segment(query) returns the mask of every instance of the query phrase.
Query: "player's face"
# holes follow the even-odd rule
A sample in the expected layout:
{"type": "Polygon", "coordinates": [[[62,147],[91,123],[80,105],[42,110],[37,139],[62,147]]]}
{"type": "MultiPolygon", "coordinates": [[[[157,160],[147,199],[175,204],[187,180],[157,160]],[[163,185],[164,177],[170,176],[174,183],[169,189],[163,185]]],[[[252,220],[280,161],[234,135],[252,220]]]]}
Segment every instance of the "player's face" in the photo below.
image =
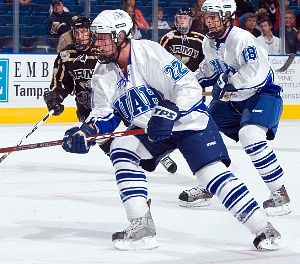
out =
{"type": "Polygon", "coordinates": [[[224,30],[224,26],[220,18],[219,13],[215,12],[205,12],[204,15],[205,24],[207,27],[209,31],[209,32],[216,33],[220,32],[224,30]]]}
{"type": "Polygon", "coordinates": [[[96,49],[100,56],[106,57],[107,58],[112,57],[115,53],[116,55],[116,45],[114,42],[110,33],[103,33],[99,34],[95,34],[95,38],[94,47],[96,49]]]}
{"type": "Polygon", "coordinates": [[[90,30],[87,28],[78,28],[74,30],[74,37],[76,41],[76,43],[80,44],[81,46],[81,44],[86,45],[89,43],[90,39],[90,30]]]}
{"type": "Polygon", "coordinates": [[[176,17],[177,23],[180,27],[184,28],[185,27],[189,27],[190,20],[193,19],[190,16],[186,15],[177,15],[176,17]]]}

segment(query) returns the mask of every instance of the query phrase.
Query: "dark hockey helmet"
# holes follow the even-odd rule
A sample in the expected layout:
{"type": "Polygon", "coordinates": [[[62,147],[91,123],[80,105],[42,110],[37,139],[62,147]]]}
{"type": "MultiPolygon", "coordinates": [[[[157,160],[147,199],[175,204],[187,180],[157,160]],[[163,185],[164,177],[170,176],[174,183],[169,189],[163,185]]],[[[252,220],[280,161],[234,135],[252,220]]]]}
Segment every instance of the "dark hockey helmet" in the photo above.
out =
{"type": "Polygon", "coordinates": [[[74,20],[74,21],[72,25],[73,45],[74,44],[76,50],[80,51],[84,51],[88,50],[91,46],[93,41],[92,34],[90,30],[90,27],[92,23],[91,19],[88,17],[79,17],[74,20]],[[85,31],[81,31],[78,29],[85,29],[85,31]]]}
{"type": "Polygon", "coordinates": [[[191,8],[180,8],[176,13],[174,21],[174,24],[176,28],[179,32],[183,34],[187,34],[189,31],[191,27],[193,19],[193,12],[191,8]],[[187,18],[182,21],[181,18],[183,17],[187,18]]]}

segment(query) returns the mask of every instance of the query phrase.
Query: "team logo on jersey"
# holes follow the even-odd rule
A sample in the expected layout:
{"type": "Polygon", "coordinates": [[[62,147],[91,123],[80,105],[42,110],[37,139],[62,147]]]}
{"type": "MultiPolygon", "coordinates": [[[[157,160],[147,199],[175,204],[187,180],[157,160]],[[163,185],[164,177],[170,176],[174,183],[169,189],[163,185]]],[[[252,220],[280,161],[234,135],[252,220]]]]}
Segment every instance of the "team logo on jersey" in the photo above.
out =
{"type": "Polygon", "coordinates": [[[255,46],[247,46],[247,48],[246,46],[242,52],[242,55],[245,62],[247,63],[249,61],[253,61],[258,59],[258,54],[255,46]]]}
{"type": "Polygon", "coordinates": [[[94,69],[88,69],[81,68],[79,69],[75,69],[71,71],[70,72],[70,73],[74,80],[82,79],[89,80],[91,79],[94,71],[94,69]]]}
{"type": "Polygon", "coordinates": [[[224,62],[219,60],[220,59],[215,59],[208,62],[210,63],[210,64],[219,75],[226,72],[231,72],[232,74],[236,73],[236,70],[232,67],[224,62]]]}
{"type": "Polygon", "coordinates": [[[171,64],[165,66],[164,68],[164,72],[165,74],[170,76],[172,80],[176,83],[178,81],[189,72],[189,69],[180,61],[176,59],[171,62],[171,64]]]}
{"type": "MultiPolygon", "coordinates": [[[[85,63],[87,59],[87,55],[85,54],[83,54],[79,56],[79,61],[85,63]]],[[[74,60],[74,62],[75,62],[75,61],[74,60]]]]}
{"type": "Polygon", "coordinates": [[[155,90],[143,85],[138,87],[133,87],[127,90],[127,93],[118,98],[113,104],[113,108],[121,114],[126,120],[131,121],[135,118],[149,111],[154,108],[154,107],[158,102],[162,98],[155,90]]]}
{"type": "Polygon", "coordinates": [[[189,57],[197,58],[199,54],[199,51],[194,49],[195,48],[184,46],[186,45],[173,45],[170,47],[172,55],[173,54],[178,54],[185,55],[189,57]]]}
{"type": "Polygon", "coordinates": [[[61,59],[66,59],[70,58],[70,53],[66,51],[62,51],[61,53],[60,51],[60,55],[61,59]]]}

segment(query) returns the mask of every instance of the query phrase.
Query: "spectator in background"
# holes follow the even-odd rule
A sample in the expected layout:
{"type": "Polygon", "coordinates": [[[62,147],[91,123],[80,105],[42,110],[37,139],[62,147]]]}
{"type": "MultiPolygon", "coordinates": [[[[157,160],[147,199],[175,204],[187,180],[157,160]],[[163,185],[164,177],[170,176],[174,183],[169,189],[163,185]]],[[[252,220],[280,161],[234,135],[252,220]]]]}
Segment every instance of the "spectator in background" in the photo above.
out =
{"type": "Polygon", "coordinates": [[[251,0],[237,0],[235,1],[237,6],[236,14],[239,18],[240,17],[248,13],[254,13],[255,11],[255,7],[253,5],[251,0]]]}
{"type": "Polygon", "coordinates": [[[78,16],[74,16],[71,12],[65,12],[64,10],[64,6],[62,0],[54,0],[52,3],[53,11],[51,15],[49,17],[49,31],[50,35],[54,35],[59,36],[64,33],[71,29],[73,22],[77,17],[78,16]]]}
{"type": "MultiPolygon", "coordinates": [[[[280,7],[279,2],[278,0],[274,0],[275,6],[275,18],[276,16],[275,22],[273,28],[273,30],[278,30],[280,26],[280,7]]],[[[292,11],[289,7],[289,0],[285,0],[285,10],[288,11],[292,11]]],[[[292,27],[296,27],[296,26],[295,19],[292,25],[292,27]]]]}
{"type": "MultiPolygon", "coordinates": [[[[285,14],[285,53],[287,54],[291,54],[291,53],[295,54],[295,53],[299,52],[299,44],[297,34],[298,36],[298,31],[297,29],[293,27],[293,25],[295,21],[295,16],[293,11],[289,10],[287,10],[285,14]]],[[[279,29],[278,29],[274,31],[274,35],[278,37],[279,37],[279,29]]]]}
{"type": "Polygon", "coordinates": [[[148,23],[144,17],[141,11],[136,6],[136,0],[123,0],[123,11],[125,5],[130,5],[134,7],[135,17],[135,22],[137,25],[139,29],[149,29],[150,27],[148,23]]]}
{"type": "Polygon", "coordinates": [[[267,13],[269,19],[273,26],[276,20],[276,13],[275,4],[275,0],[261,0],[259,4],[259,8],[257,12],[258,20],[259,21],[264,18],[260,18],[260,15],[267,13]],[[260,10],[263,9],[265,10],[260,10]]]}
{"type": "Polygon", "coordinates": [[[240,23],[240,26],[244,29],[246,28],[244,27],[247,14],[250,13],[255,13],[256,9],[253,5],[251,0],[236,0],[237,9],[236,11],[236,15],[239,19],[240,23]]]}
{"type": "MultiPolygon", "coordinates": [[[[158,18],[158,29],[170,29],[170,27],[167,21],[163,20],[164,14],[163,8],[159,7],[158,8],[157,14],[158,18]]],[[[152,28],[153,28],[152,24],[151,27],[152,28]]]]}
{"type": "Polygon", "coordinates": [[[135,10],[134,6],[133,6],[129,4],[125,4],[123,7],[123,10],[128,13],[131,18],[133,22],[133,26],[131,34],[132,34],[132,39],[141,39],[142,37],[142,35],[139,29],[135,19],[135,10]]]}
{"type": "Polygon", "coordinates": [[[279,54],[280,52],[280,43],[279,38],[273,35],[272,30],[272,24],[270,20],[266,18],[267,19],[263,19],[258,22],[260,30],[261,30],[262,34],[261,36],[257,37],[257,40],[260,45],[265,48],[268,54],[268,55],[275,54],[279,54]]]}
{"type": "Polygon", "coordinates": [[[193,9],[200,9],[200,11],[202,7],[204,2],[206,1],[204,0],[196,0],[195,5],[194,3],[193,9]]]}
{"type": "Polygon", "coordinates": [[[203,12],[202,12],[200,7],[195,7],[197,8],[193,8],[193,18],[192,29],[196,31],[201,32],[204,34],[206,33],[206,28],[204,22],[204,17],[203,12]]]}
{"type": "Polygon", "coordinates": [[[257,29],[257,16],[253,13],[248,13],[246,18],[245,25],[245,29],[250,32],[250,33],[256,37],[260,36],[261,34],[260,30],[257,29]]]}
{"type": "MultiPolygon", "coordinates": [[[[49,14],[51,15],[53,11],[53,8],[52,3],[49,8],[49,14]]],[[[64,12],[70,12],[68,8],[64,5],[63,8],[64,12]]]]}

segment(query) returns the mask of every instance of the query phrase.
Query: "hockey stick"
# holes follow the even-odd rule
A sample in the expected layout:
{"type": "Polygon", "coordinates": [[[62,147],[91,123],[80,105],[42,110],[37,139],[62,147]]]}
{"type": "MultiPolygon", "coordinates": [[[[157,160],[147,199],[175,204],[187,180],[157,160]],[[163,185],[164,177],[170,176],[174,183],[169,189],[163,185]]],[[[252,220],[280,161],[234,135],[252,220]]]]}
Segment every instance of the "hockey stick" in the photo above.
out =
{"type": "Polygon", "coordinates": [[[274,71],[278,73],[286,71],[290,66],[294,60],[296,56],[295,54],[290,54],[288,58],[282,67],[274,71]]]}
{"type": "MultiPolygon", "coordinates": [[[[63,140],[55,140],[57,141],[52,141],[36,143],[32,144],[22,145],[13,146],[13,147],[0,148],[0,153],[20,151],[22,150],[26,150],[40,148],[55,146],[63,144],[63,140]]],[[[134,130],[129,130],[118,132],[109,133],[103,134],[98,134],[94,136],[86,138],[88,142],[94,141],[96,142],[105,139],[134,135],[146,134],[146,129],[132,129],[134,130]]]]}
{"type": "MultiPolygon", "coordinates": [[[[53,115],[54,111],[55,110],[51,110],[36,124],[35,125],[30,132],[25,135],[20,139],[16,145],[16,146],[20,146],[22,143],[24,139],[26,139],[39,127],[51,116],[53,115]]],[[[4,155],[0,157],[0,163],[8,157],[12,152],[8,150],[4,155]]],[[[0,152],[0,153],[4,153],[5,152],[0,152]]]]}
{"type": "Polygon", "coordinates": [[[202,92],[202,95],[205,96],[212,96],[212,93],[210,92],[202,92]]]}

